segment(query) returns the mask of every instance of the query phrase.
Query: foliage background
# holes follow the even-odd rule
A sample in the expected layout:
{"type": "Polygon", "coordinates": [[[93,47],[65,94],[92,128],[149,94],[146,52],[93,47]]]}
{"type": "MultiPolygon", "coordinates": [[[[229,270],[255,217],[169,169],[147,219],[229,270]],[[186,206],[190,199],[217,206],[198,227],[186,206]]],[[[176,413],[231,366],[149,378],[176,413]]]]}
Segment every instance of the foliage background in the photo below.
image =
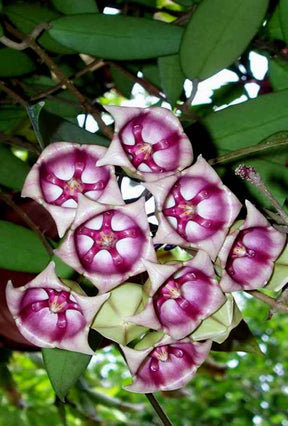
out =
{"type": "MultiPolygon", "coordinates": [[[[41,271],[51,258],[44,241],[54,246],[58,244],[54,223],[41,208],[28,200],[21,200],[20,193],[25,177],[41,149],[50,142],[61,140],[108,145],[112,127],[103,105],[125,105],[131,98],[135,106],[171,106],[180,118],[191,141],[196,155],[201,153],[214,164],[223,179],[242,201],[247,197],[257,203],[260,208],[271,207],[261,194],[235,177],[233,171],[241,160],[257,167],[270,190],[281,204],[285,204],[287,195],[288,69],[288,0],[267,0],[243,1],[219,0],[123,0],[99,1],[89,0],[13,1],[3,0],[0,4],[1,13],[0,48],[0,236],[1,300],[0,321],[0,425],[123,425],[160,425],[144,396],[126,392],[121,388],[130,380],[124,363],[115,346],[108,346],[98,351],[88,369],[70,390],[65,404],[56,397],[44,368],[41,355],[18,334],[5,304],[4,289],[8,278],[20,285],[30,280],[32,275],[41,271]],[[223,69],[228,69],[236,73],[237,81],[226,84],[213,92],[210,104],[190,106],[198,83],[223,69]],[[268,73],[259,81],[252,73],[249,55],[253,50],[268,59],[268,73]],[[78,127],[78,114],[84,114],[84,122],[93,116],[100,126],[100,132],[90,133],[78,127]],[[36,42],[25,37],[42,22],[51,22],[51,28],[40,35],[36,42]],[[259,88],[256,99],[250,99],[247,83],[256,83],[259,88]],[[25,41],[27,50],[15,50],[5,37],[17,43],[25,41]],[[143,88],[141,101],[133,96],[136,82],[143,88]],[[193,82],[192,96],[183,89],[188,80],[193,82]],[[117,9],[116,17],[104,15],[107,7],[117,9]],[[244,95],[246,101],[234,107],[229,104],[244,95]]],[[[223,348],[225,352],[214,352],[185,390],[157,394],[161,404],[175,425],[288,425],[287,346],[288,323],[285,314],[271,316],[263,303],[246,295],[238,295],[237,300],[252,333],[238,329],[223,348]]],[[[71,269],[58,261],[58,273],[63,277],[70,277],[71,269]]]]}

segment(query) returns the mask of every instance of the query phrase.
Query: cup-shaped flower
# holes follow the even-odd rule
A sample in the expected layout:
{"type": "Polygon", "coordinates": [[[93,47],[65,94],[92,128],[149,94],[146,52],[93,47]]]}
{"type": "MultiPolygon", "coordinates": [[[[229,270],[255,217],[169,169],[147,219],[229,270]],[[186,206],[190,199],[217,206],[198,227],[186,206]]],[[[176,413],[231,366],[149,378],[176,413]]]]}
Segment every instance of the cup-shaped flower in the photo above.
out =
{"type": "Polygon", "coordinates": [[[286,236],[273,228],[262,214],[248,201],[246,201],[247,215],[246,219],[239,229],[228,235],[219,254],[219,258],[224,269],[220,284],[224,292],[243,290],[250,290],[264,287],[272,274],[274,266],[274,262],[280,254],[284,247],[286,240],[286,236]]]}
{"type": "Polygon", "coordinates": [[[97,164],[102,165],[111,164],[120,166],[128,170],[126,171],[142,180],[156,180],[162,177],[170,175],[190,165],[193,160],[193,155],[191,143],[185,134],[179,121],[172,112],[164,108],[155,107],[143,109],[139,108],[108,106],[106,108],[115,119],[115,134],[106,154],[97,164]]]}
{"type": "Polygon", "coordinates": [[[107,338],[123,345],[126,345],[146,332],[147,328],[130,322],[127,318],[142,309],[144,304],[143,299],[143,286],[141,285],[127,282],[110,291],[110,297],[102,306],[98,312],[91,327],[107,338]]]}
{"type": "Polygon", "coordinates": [[[205,340],[210,339],[215,342],[220,344],[224,342],[228,337],[231,331],[239,324],[242,319],[242,315],[231,293],[226,295],[226,302],[212,315],[204,320],[194,332],[189,337],[194,341],[201,341],[205,340]]]}
{"type": "Polygon", "coordinates": [[[158,212],[159,226],[158,230],[154,238],[154,242],[162,244],[165,243],[205,250],[214,261],[222,245],[229,228],[240,211],[241,204],[235,196],[222,182],[218,175],[208,163],[200,155],[196,163],[192,166],[179,174],[162,179],[156,183],[153,182],[144,184],[155,197],[158,212]]]}
{"type": "Polygon", "coordinates": [[[186,385],[196,372],[198,367],[204,362],[211,348],[211,341],[199,342],[193,342],[189,339],[185,339],[176,341],[168,336],[164,336],[155,346],[142,350],[137,350],[121,346],[124,353],[127,364],[133,377],[133,384],[124,388],[130,391],[140,393],[150,393],[158,391],[165,391],[178,389],[186,385]]]}
{"type": "Polygon", "coordinates": [[[62,244],[55,252],[62,260],[89,279],[98,289],[101,293],[105,293],[118,285],[129,277],[144,271],[145,267],[142,262],[142,258],[153,261],[156,257],[152,241],[149,235],[149,226],[145,212],[145,202],[143,198],[134,203],[123,206],[105,205],[92,201],[84,196],[79,196],[79,203],[75,219],[62,244]]]}
{"type": "Polygon", "coordinates": [[[76,143],[60,142],[47,146],[41,154],[29,173],[24,184],[22,192],[22,196],[32,198],[44,206],[52,216],[55,221],[58,231],[61,238],[73,221],[78,201],[78,195],[83,194],[92,199],[104,203],[119,204],[123,202],[114,172],[114,168],[110,166],[101,167],[96,165],[97,161],[106,153],[106,148],[94,145],[80,145],[76,143]]]}
{"type": "Polygon", "coordinates": [[[7,303],[9,308],[22,335],[29,341],[35,345],[41,347],[55,347],[77,352],[89,354],[94,354],[88,343],[88,334],[90,325],[95,315],[101,306],[109,296],[109,293],[101,296],[90,297],[80,294],[62,283],[55,273],[55,265],[52,261],[41,274],[22,287],[14,288],[11,281],[8,282],[6,291],[7,303]]]}
{"type": "Polygon", "coordinates": [[[225,297],[216,279],[213,265],[207,253],[203,251],[199,251],[193,259],[182,264],[172,265],[162,265],[149,262],[145,262],[150,279],[149,297],[146,305],[143,311],[131,318],[135,323],[149,327],[158,330],[162,329],[175,339],[182,339],[193,332],[203,320],[211,315],[223,305],[225,301],[225,297]]]}

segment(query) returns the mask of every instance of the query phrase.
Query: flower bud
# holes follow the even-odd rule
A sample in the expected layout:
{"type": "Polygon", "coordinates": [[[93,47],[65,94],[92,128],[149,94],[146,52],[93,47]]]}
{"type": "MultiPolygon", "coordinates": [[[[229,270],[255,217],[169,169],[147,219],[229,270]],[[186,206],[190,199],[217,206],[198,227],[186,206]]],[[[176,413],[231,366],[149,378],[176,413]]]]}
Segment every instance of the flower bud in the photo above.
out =
{"type": "Polygon", "coordinates": [[[193,332],[203,320],[215,312],[225,301],[225,297],[220,288],[215,276],[213,265],[208,255],[203,251],[199,251],[193,259],[182,264],[172,265],[160,265],[146,262],[146,267],[151,280],[151,285],[147,305],[143,311],[131,318],[137,324],[143,325],[158,330],[162,329],[175,339],[182,339],[193,332]]]}
{"type": "Polygon", "coordinates": [[[141,258],[154,261],[156,257],[151,239],[149,235],[149,226],[145,212],[145,202],[142,198],[136,202],[123,206],[104,205],[90,200],[83,196],[79,196],[79,204],[75,219],[61,246],[55,252],[57,256],[88,279],[99,289],[100,293],[105,293],[118,285],[129,277],[144,271],[145,267],[141,258]]]}
{"type": "Polygon", "coordinates": [[[88,343],[88,337],[89,327],[97,311],[109,296],[108,294],[94,297],[88,297],[73,291],[59,280],[55,273],[55,265],[52,261],[42,273],[23,287],[14,288],[11,281],[8,282],[6,291],[7,303],[10,310],[21,333],[25,338],[36,346],[52,348],[55,347],[72,351],[93,354],[93,352],[88,343]]]}
{"type": "Polygon", "coordinates": [[[102,165],[112,164],[124,167],[128,172],[134,176],[144,180],[155,180],[172,174],[190,165],[193,159],[192,147],[190,142],[185,134],[179,121],[172,112],[164,108],[155,107],[146,109],[138,108],[109,106],[105,108],[111,113],[115,120],[115,132],[114,137],[108,150],[104,157],[97,164],[102,165]]]}
{"type": "Polygon", "coordinates": [[[133,377],[133,384],[125,388],[129,391],[140,393],[150,393],[158,391],[165,391],[178,389],[186,385],[196,372],[198,367],[204,362],[211,348],[211,341],[207,341],[202,343],[197,342],[193,343],[190,339],[185,339],[178,341],[173,340],[168,336],[164,336],[155,346],[142,350],[135,350],[128,347],[121,346],[125,356],[128,366],[133,377]]]}
{"type": "Polygon", "coordinates": [[[46,147],[29,173],[26,179],[22,192],[22,197],[31,197],[45,207],[55,220],[58,232],[61,238],[73,221],[78,203],[78,195],[83,194],[92,199],[105,203],[118,204],[123,202],[114,173],[114,168],[111,166],[102,167],[96,166],[96,162],[105,154],[106,148],[94,145],[80,145],[75,143],[59,142],[50,145],[46,147]]]}
{"type": "Polygon", "coordinates": [[[180,245],[205,250],[214,261],[222,245],[229,228],[240,211],[241,204],[235,196],[222,182],[218,175],[208,163],[200,156],[195,164],[180,174],[180,176],[175,175],[161,180],[156,183],[146,183],[145,185],[155,198],[158,211],[159,227],[154,239],[154,243],[180,245]]]}
{"type": "Polygon", "coordinates": [[[273,228],[262,214],[248,201],[246,201],[247,215],[246,219],[239,229],[228,235],[219,254],[219,258],[224,269],[220,285],[224,292],[243,290],[251,290],[264,287],[272,274],[274,266],[274,262],[280,254],[285,244],[286,236],[273,228]]]}

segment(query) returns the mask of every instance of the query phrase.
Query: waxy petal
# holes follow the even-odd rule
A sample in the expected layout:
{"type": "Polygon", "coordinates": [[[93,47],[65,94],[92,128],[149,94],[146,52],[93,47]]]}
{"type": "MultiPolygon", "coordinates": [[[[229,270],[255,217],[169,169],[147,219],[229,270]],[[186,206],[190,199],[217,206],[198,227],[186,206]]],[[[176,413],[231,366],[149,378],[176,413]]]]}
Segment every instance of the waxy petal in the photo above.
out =
{"type": "Polygon", "coordinates": [[[159,221],[159,227],[154,239],[155,243],[164,243],[173,244],[205,250],[214,261],[223,243],[229,228],[232,224],[240,210],[241,204],[235,196],[222,182],[218,175],[208,163],[200,156],[195,164],[181,173],[155,183],[144,184],[147,188],[155,197],[157,208],[157,214],[159,221]]]}
{"type": "Polygon", "coordinates": [[[27,176],[22,192],[22,196],[32,198],[41,204],[47,209],[54,219],[58,230],[59,236],[62,237],[73,221],[78,201],[78,194],[83,193],[88,197],[103,203],[118,204],[123,202],[114,172],[114,168],[111,166],[102,167],[96,166],[96,162],[105,154],[106,148],[94,145],[80,145],[75,143],[63,142],[59,142],[50,145],[45,148],[27,176]]]}
{"type": "Polygon", "coordinates": [[[149,327],[155,330],[163,329],[164,331],[175,339],[182,339],[193,332],[203,320],[215,312],[225,301],[225,297],[216,279],[212,263],[208,255],[203,251],[199,251],[193,259],[178,265],[155,265],[146,263],[148,272],[150,275],[151,284],[148,301],[143,311],[128,319],[138,324],[149,327]]]}
{"type": "Polygon", "coordinates": [[[22,287],[14,288],[11,281],[8,282],[6,293],[7,301],[8,306],[22,335],[28,340],[36,346],[53,348],[54,347],[89,354],[94,354],[88,343],[88,334],[90,325],[95,315],[102,305],[108,299],[109,293],[101,296],[90,297],[79,294],[73,291],[59,280],[55,273],[55,265],[52,261],[43,272],[30,282],[22,287]]]}
{"type": "Polygon", "coordinates": [[[156,256],[149,232],[149,226],[145,212],[145,201],[141,198],[137,202],[122,206],[104,205],[90,200],[83,196],[79,196],[79,204],[74,222],[62,244],[55,252],[62,260],[89,279],[99,290],[101,294],[111,290],[129,277],[137,274],[146,270],[141,259],[156,260],[156,256]]]}
{"type": "Polygon", "coordinates": [[[191,143],[185,134],[179,121],[172,112],[164,108],[155,107],[143,109],[139,108],[109,106],[105,108],[111,113],[115,120],[115,133],[112,141],[105,156],[98,161],[97,165],[106,165],[111,164],[120,166],[124,168],[134,176],[147,181],[156,180],[163,177],[168,176],[190,165],[193,159],[193,155],[191,143]]]}
{"type": "Polygon", "coordinates": [[[196,372],[198,367],[204,362],[211,348],[211,341],[207,341],[203,343],[192,343],[190,339],[185,339],[176,341],[166,336],[153,347],[145,350],[135,350],[125,347],[121,347],[124,353],[128,366],[133,377],[133,384],[125,388],[131,392],[146,393],[179,389],[187,384],[196,372]]]}
{"type": "Polygon", "coordinates": [[[226,292],[242,290],[251,290],[264,287],[268,282],[273,272],[274,266],[274,262],[280,254],[284,247],[286,240],[286,236],[273,228],[262,214],[248,201],[246,201],[247,213],[247,217],[240,227],[229,235],[227,237],[219,254],[219,258],[222,266],[224,268],[220,284],[222,289],[226,292]]]}

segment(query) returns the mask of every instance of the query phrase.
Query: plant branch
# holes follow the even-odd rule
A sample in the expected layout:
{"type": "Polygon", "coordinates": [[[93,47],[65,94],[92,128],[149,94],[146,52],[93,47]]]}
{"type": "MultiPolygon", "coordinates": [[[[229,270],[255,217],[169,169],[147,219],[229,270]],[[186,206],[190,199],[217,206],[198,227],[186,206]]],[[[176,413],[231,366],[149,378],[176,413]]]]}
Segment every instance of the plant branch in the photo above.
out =
{"type": "Polygon", "coordinates": [[[29,151],[38,153],[39,154],[40,152],[36,144],[34,144],[30,142],[25,140],[25,141],[20,138],[19,137],[6,135],[4,132],[0,131],[0,142],[19,147],[29,151]]]}
{"type": "Polygon", "coordinates": [[[10,97],[16,101],[16,102],[21,104],[21,105],[25,107],[27,106],[27,102],[18,94],[13,90],[7,86],[6,85],[3,81],[0,80],[0,90],[4,91],[10,97]]]}
{"type": "Polygon", "coordinates": [[[66,77],[52,59],[36,42],[31,36],[27,37],[21,33],[16,29],[9,24],[7,24],[7,27],[12,34],[20,39],[27,44],[25,46],[30,48],[39,56],[49,69],[57,78],[61,84],[67,88],[77,99],[85,111],[93,116],[103,134],[105,134],[111,140],[113,136],[113,133],[109,126],[106,125],[102,119],[99,113],[90,101],[74,86],[73,82],[66,77]]]}
{"type": "Polygon", "coordinates": [[[249,291],[245,291],[246,293],[251,295],[261,301],[265,303],[271,307],[273,312],[277,312],[288,313],[288,306],[287,304],[282,302],[281,297],[278,299],[269,296],[256,290],[251,290],[249,291]]]}
{"type": "Polygon", "coordinates": [[[147,393],[145,394],[151,405],[157,414],[159,418],[162,422],[164,426],[173,426],[173,425],[168,417],[161,407],[159,403],[155,397],[152,393],[147,393]]]}
{"type": "Polygon", "coordinates": [[[53,256],[53,249],[48,242],[45,237],[37,226],[23,210],[6,194],[2,192],[0,192],[0,200],[1,200],[14,210],[17,214],[26,224],[29,228],[35,232],[43,244],[49,256],[53,256]]]}

